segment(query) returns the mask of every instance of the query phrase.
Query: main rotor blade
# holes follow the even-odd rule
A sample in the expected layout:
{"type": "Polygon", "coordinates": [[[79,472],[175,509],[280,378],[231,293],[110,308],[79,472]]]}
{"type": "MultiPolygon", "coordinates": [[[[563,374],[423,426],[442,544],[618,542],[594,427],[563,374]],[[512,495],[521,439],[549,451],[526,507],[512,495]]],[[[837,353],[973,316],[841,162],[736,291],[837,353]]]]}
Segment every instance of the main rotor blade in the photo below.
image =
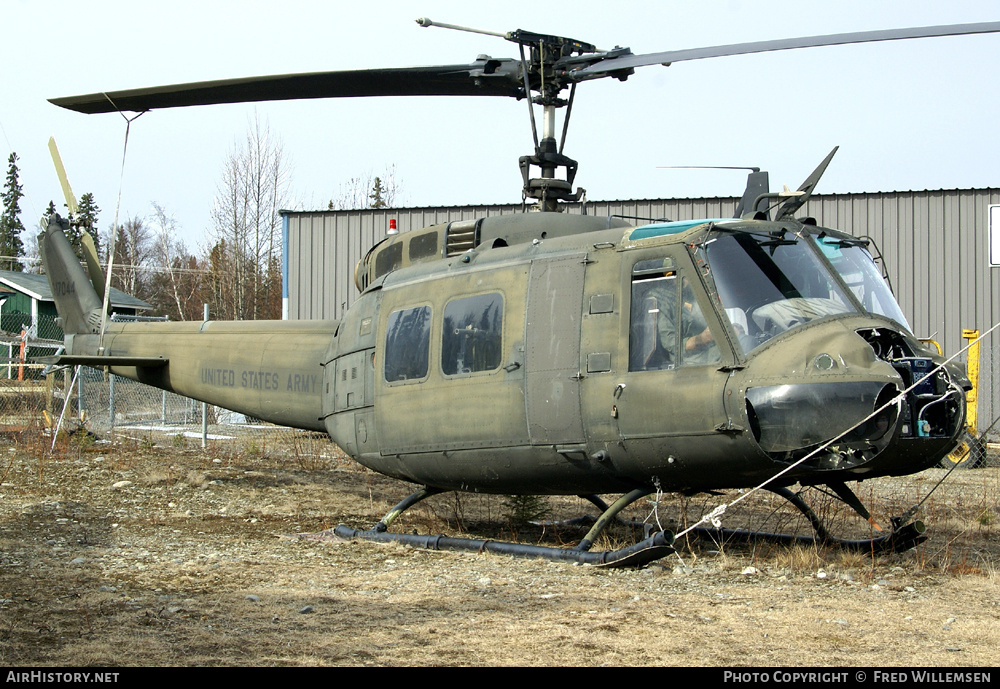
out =
{"type": "Polygon", "coordinates": [[[482,58],[471,64],[463,65],[338,71],[253,77],[190,83],[50,99],[51,103],[75,111],[89,114],[120,111],[142,112],[147,110],[212,104],[343,97],[399,96],[492,96],[523,97],[519,63],[511,59],[482,58]]]}
{"type": "MultiPolygon", "coordinates": [[[[153,109],[229,103],[322,98],[387,96],[496,96],[520,98],[525,96],[519,61],[507,58],[496,59],[483,56],[472,64],[462,65],[339,71],[240,78],[98,93],[49,100],[54,104],[83,113],[126,111],[140,112],[153,109]]],[[[606,58],[582,56],[569,61],[559,78],[572,82],[625,74],[636,67],[715,57],[856,43],[1000,32],[1000,22],[983,23],[859,32],[670,51],[640,55],[625,54],[606,58]],[[571,64],[592,62],[589,66],[574,69],[571,64]]]]}
{"type": "Polygon", "coordinates": [[[1000,32],[1000,22],[977,23],[859,32],[726,45],[712,47],[669,51],[637,55],[628,55],[608,59],[569,73],[569,78],[576,81],[597,78],[611,72],[645,66],[708,58],[815,47],[896,40],[1000,32]]]}

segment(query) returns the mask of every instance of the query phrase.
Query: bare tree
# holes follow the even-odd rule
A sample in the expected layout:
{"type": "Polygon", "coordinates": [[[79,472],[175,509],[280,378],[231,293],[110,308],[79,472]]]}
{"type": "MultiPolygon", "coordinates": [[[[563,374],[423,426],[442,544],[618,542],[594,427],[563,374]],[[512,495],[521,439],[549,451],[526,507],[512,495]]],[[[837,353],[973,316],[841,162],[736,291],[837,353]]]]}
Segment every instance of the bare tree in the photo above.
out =
{"type": "Polygon", "coordinates": [[[196,257],[188,253],[183,241],[177,237],[176,220],[159,205],[153,202],[152,258],[153,270],[150,278],[151,288],[150,301],[156,312],[169,316],[173,320],[193,320],[202,318],[202,305],[205,301],[204,288],[207,269],[201,265],[196,257]]]}
{"type": "MultiPolygon", "coordinates": [[[[135,216],[127,219],[115,229],[114,254],[112,273],[112,286],[141,299],[149,298],[149,282],[146,278],[145,273],[153,253],[153,243],[151,233],[143,217],[135,216]]],[[[108,241],[105,246],[111,246],[112,242],[108,241]]]]}
{"type": "Polygon", "coordinates": [[[215,304],[216,312],[237,319],[278,318],[281,312],[272,313],[274,279],[270,274],[276,264],[280,272],[281,240],[279,210],[286,204],[290,175],[280,142],[256,116],[248,129],[244,140],[236,144],[226,160],[213,215],[215,243],[208,258],[211,267],[225,271],[214,277],[216,297],[230,302],[215,304]]]}
{"type": "Polygon", "coordinates": [[[370,171],[364,175],[351,178],[341,186],[338,195],[329,201],[328,210],[351,210],[369,208],[389,208],[396,207],[401,195],[402,187],[397,177],[395,165],[390,165],[381,174],[375,175],[370,171]]]}

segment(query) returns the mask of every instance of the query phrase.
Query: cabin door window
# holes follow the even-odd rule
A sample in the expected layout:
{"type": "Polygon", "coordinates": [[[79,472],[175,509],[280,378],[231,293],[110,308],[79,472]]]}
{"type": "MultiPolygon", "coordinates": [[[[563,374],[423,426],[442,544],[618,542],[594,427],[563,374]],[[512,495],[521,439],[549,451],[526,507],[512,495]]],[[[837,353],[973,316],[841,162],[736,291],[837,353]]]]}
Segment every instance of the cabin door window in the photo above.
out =
{"type": "Polygon", "coordinates": [[[503,298],[498,292],[455,299],[449,302],[444,309],[441,356],[442,371],[446,376],[471,374],[479,372],[493,371],[499,368],[502,358],[503,315],[503,298]]]}
{"type": "Polygon", "coordinates": [[[689,278],[678,272],[672,259],[668,257],[638,261],[632,269],[629,346],[629,371],[639,371],[673,369],[681,366],[716,363],[722,360],[719,349],[696,298],[689,278]]]}

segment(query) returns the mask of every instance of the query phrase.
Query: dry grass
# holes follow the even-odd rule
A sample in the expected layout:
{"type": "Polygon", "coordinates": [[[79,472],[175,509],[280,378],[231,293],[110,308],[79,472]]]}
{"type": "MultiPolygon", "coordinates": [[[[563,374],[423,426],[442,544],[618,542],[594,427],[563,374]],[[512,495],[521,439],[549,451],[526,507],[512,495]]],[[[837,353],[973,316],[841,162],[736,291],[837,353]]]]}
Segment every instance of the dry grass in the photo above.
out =
{"type": "MultiPolygon", "coordinates": [[[[995,665],[1000,659],[995,642],[1000,596],[996,519],[1000,469],[957,472],[921,508],[930,539],[914,551],[880,556],[823,547],[690,541],[679,553],[642,570],[615,570],[495,556],[429,552],[397,546],[291,539],[286,534],[322,531],[340,523],[369,527],[411,489],[355,466],[313,438],[285,447],[270,439],[251,448],[183,448],[168,438],[111,445],[63,440],[53,454],[40,439],[23,438],[0,447],[0,663],[7,665],[789,665],[995,665]]],[[[564,525],[514,524],[501,496],[443,494],[433,497],[402,516],[393,529],[559,544],[576,543],[582,530],[564,525]]],[[[925,494],[943,472],[934,470],[917,476],[862,484],[857,491],[883,525],[925,494]]],[[[724,526],[808,532],[803,518],[772,495],[762,493],[726,514],[724,526]]],[[[625,516],[643,521],[654,511],[663,526],[682,527],[731,497],[667,497],[637,505],[625,516]]],[[[865,536],[871,528],[830,498],[810,491],[809,498],[838,536],[865,536]]],[[[548,498],[551,519],[565,519],[595,510],[576,498],[548,498]]],[[[628,528],[615,527],[597,547],[619,548],[635,538],[628,528]]]]}

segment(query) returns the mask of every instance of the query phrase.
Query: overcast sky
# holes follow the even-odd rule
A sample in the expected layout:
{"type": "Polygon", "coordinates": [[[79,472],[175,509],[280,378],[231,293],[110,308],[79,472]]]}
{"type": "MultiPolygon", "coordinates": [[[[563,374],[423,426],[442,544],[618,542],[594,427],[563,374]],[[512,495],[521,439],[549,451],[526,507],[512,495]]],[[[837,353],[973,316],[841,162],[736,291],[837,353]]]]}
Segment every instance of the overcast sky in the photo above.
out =
{"type": "MultiPolygon", "coordinates": [[[[213,202],[225,158],[256,115],[279,137],[291,165],[293,209],[323,208],[349,178],[395,168],[405,206],[520,202],[519,156],[533,152],[525,102],[498,98],[405,98],[347,99],[186,108],[148,112],[132,124],[123,181],[121,169],[125,124],[120,114],[80,115],[49,104],[47,98],[154,85],[275,73],[467,63],[482,53],[513,58],[518,48],[502,39],[416,26],[417,16],[502,32],[519,28],[577,38],[607,48],[622,44],[637,53],[852,31],[1000,20],[1000,6],[994,1],[809,1],[515,2],[237,2],[205,0],[163,3],[0,0],[6,58],[0,74],[0,146],[18,153],[25,192],[21,218],[32,229],[51,198],[62,209],[62,195],[46,149],[49,136],[55,136],[76,194],[95,193],[103,229],[111,224],[121,185],[121,217],[150,215],[153,201],[175,217],[190,250],[207,243],[213,202]]],[[[821,193],[1000,186],[997,67],[1000,63],[1000,34],[813,49],[696,61],[642,68],[624,83],[608,80],[584,83],[578,91],[565,153],[581,162],[576,182],[592,200],[739,195],[745,173],[659,169],[669,165],[748,165],[770,170],[772,185],[797,186],[835,144],[842,147],[817,190],[821,193]]]]}

